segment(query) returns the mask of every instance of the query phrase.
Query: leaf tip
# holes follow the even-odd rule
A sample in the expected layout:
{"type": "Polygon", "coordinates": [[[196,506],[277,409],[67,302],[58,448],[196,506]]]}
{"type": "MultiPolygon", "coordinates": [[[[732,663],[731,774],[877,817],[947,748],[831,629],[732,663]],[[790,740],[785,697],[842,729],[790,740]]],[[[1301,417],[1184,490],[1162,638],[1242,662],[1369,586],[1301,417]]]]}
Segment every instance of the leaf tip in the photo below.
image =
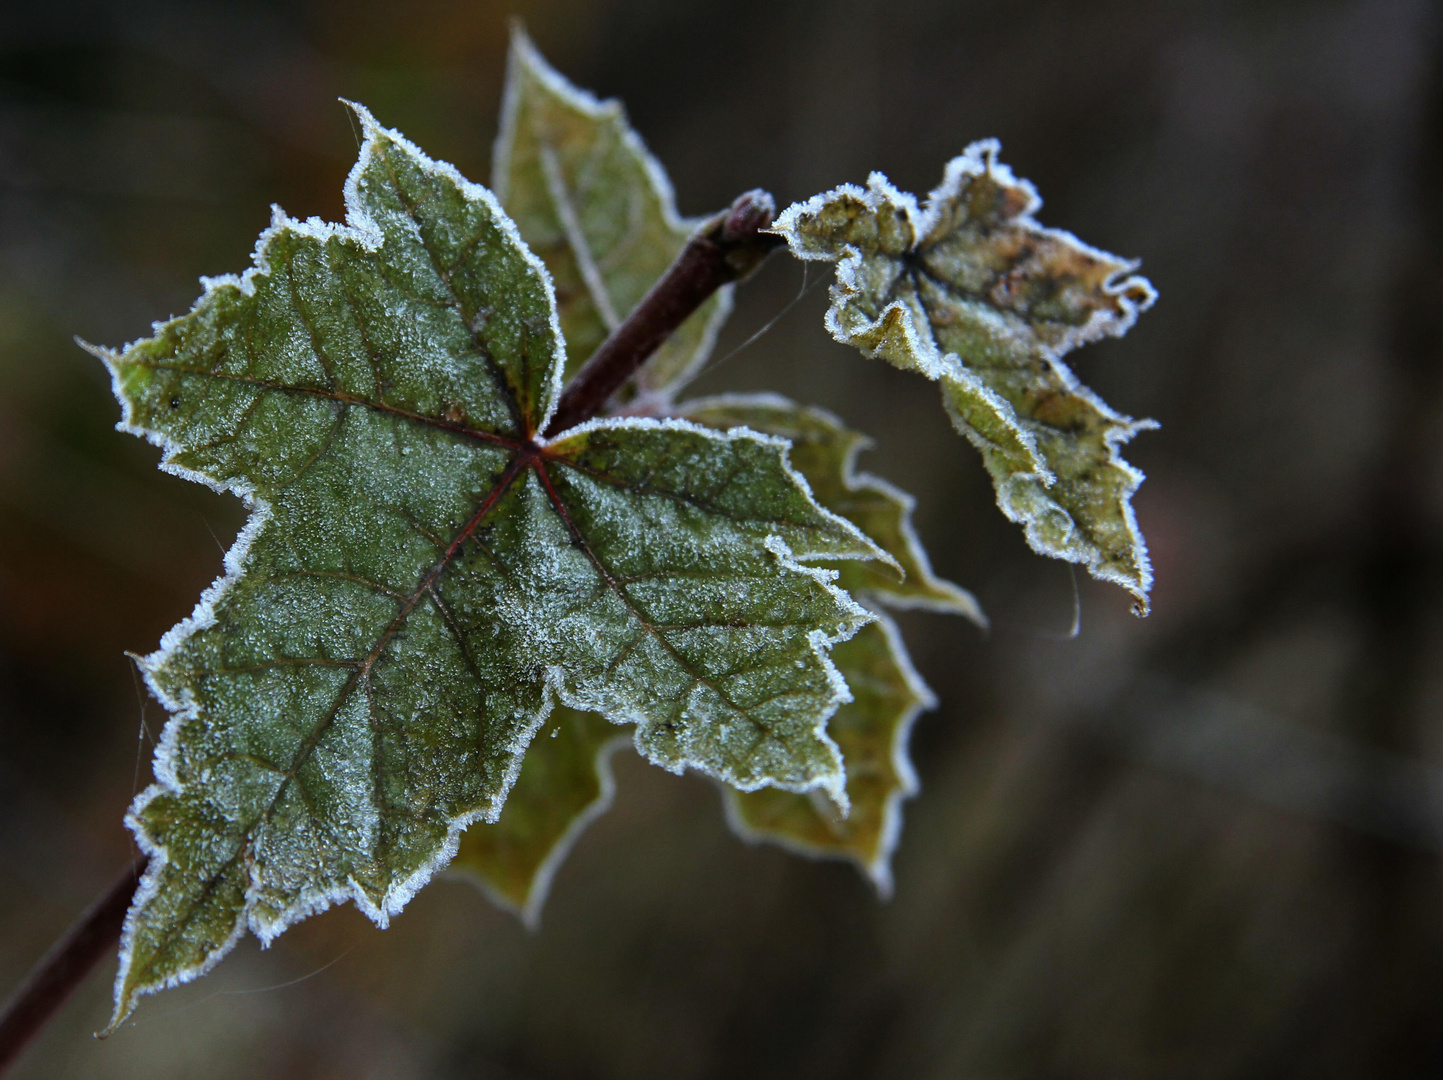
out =
{"type": "Polygon", "coordinates": [[[139,999],[145,991],[133,979],[133,955],[132,948],[136,907],[132,901],[132,906],[126,917],[122,931],[119,953],[119,964],[113,987],[113,1008],[111,1017],[105,1028],[93,1034],[96,1039],[105,1039],[112,1035],[126,1022],[136,1009],[139,999]]]}
{"type": "Polygon", "coordinates": [[[107,363],[115,359],[118,355],[115,351],[109,348],[93,344],[75,334],[73,341],[77,346],[97,359],[107,363]]]}
{"type": "Polygon", "coordinates": [[[98,1040],[108,1039],[112,1035],[126,1022],[136,1007],[136,998],[134,993],[117,984],[114,1005],[110,1020],[104,1028],[93,1033],[92,1037],[98,1040]]]}
{"type": "Polygon", "coordinates": [[[360,123],[364,138],[368,140],[373,138],[385,130],[366,106],[356,101],[343,97],[338,97],[338,101],[351,111],[356,120],[360,123]]]}
{"type": "Polygon", "coordinates": [[[115,1033],[128,1017],[130,1012],[133,1011],[133,1006],[122,1015],[117,1005],[116,1011],[108,1025],[103,1029],[92,1034],[93,1038],[97,1040],[105,1040],[115,1033]]]}
{"type": "Polygon", "coordinates": [[[1151,309],[1158,299],[1158,291],[1147,277],[1131,272],[1141,267],[1141,260],[1133,260],[1104,286],[1106,290],[1116,296],[1125,313],[1125,318],[1119,321],[1113,335],[1122,336],[1131,327],[1137,316],[1151,309]],[[1128,274],[1124,279],[1121,274],[1128,274]]]}
{"type": "Polygon", "coordinates": [[[538,61],[545,66],[545,62],[528,31],[525,20],[521,16],[513,15],[508,21],[508,30],[509,38],[508,51],[513,62],[518,61],[534,66],[538,61]]]}

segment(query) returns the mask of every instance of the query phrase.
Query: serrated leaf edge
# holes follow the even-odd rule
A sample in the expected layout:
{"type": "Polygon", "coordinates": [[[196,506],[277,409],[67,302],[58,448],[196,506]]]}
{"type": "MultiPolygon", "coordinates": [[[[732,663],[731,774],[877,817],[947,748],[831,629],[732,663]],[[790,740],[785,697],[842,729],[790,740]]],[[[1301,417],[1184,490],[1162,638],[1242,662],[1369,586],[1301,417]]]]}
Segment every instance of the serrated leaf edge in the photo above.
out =
{"type": "Polygon", "coordinates": [[[916,699],[895,729],[891,751],[891,761],[899,781],[898,787],[888,795],[884,803],[882,828],[877,854],[872,860],[863,860],[852,854],[841,854],[794,838],[752,829],[741,816],[730,789],[719,785],[726,822],[735,835],[750,845],[771,844],[791,853],[817,861],[840,861],[853,863],[872,883],[881,899],[890,899],[894,888],[891,860],[900,839],[903,823],[902,804],[920,792],[920,783],[908,752],[912,729],[920,715],[937,707],[938,699],[916,670],[902,640],[899,629],[890,617],[874,610],[875,621],[886,637],[908,689],[916,699]]]}
{"type": "Polygon", "coordinates": [[[811,507],[822,517],[838,527],[859,543],[857,552],[848,556],[828,553],[794,552],[791,556],[799,559],[824,558],[831,560],[876,560],[895,565],[894,560],[852,522],[827,509],[818,502],[805,476],[792,465],[790,458],[791,442],[784,438],[757,431],[741,425],[723,431],[678,417],[604,416],[598,417],[566,430],[549,439],[540,441],[539,445],[549,447],[567,439],[596,430],[612,430],[638,428],[681,431],[727,442],[746,439],[775,448],[778,452],[784,475],[801,490],[811,507]]]}
{"type": "MultiPolygon", "coordinates": [[[[837,415],[819,406],[802,405],[776,392],[738,393],[717,394],[689,400],[674,406],[681,413],[694,409],[763,407],[810,412],[837,427],[855,435],[843,459],[842,481],[848,491],[870,490],[880,492],[904,506],[900,530],[909,553],[919,567],[923,579],[929,587],[952,595],[952,601],[919,597],[902,597],[869,590],[869,596],[877,602],[898,610],[926,610],[965,617],[985,630],[991,624],[974,595],[955,583],[937,576],[912,521],[916,498],[884,478],[871,473],[856,471],[856,460],[860,453],[876,445],[872,437],[851,428],[837,415]]],[[[883,561],[900,570],[899,564],[889,555],[883,561]]]]}
{"type": "MultiPolygon", "coordinates": [[[[854,700],[848,685],[830,658],[830,647],[847,639],[878,617],[834,583],[840,574],[836,570],[806,565],[803,559],[892,561],[886,553],[853,524],[818,503],[805,477],[790,463],[790,441],[741,426],[721,431],[678,418],[620,417],[599,417],[560,433],[542,444],[547,446],[590,431],[632,428],[678,430],[725,442],[746,438],[776,449],[784,474],[797,486],[817,513],[859,541],[858,553],[840,555],[828,552],[796,552],[778,535],[767,536],[761,543],[785,568],[812,578],[824,587],[845,614],[855,620],[850,627],[831,636],[821,630],[810,631],[808,639],[834,691],[831,701],[813,729],[819,740],[830,749],[836,766],[832,775],[814,782],[794,784],[761,781],[749,785],[729,778],[720,778],[738,790],[749,791],[770,787],[800,793],[820,788],[844,813],[849,807],[840,750],[826,732],[827,723],[840,704],[854,700]]],[[[558,701],[575,710],[599,712],[597,704],[567,695],[554,688],[558,701]]],[[[642,724],[638,721],[637,750],[647,761],[680,775],[686,764],[671,765],[651,759],[639,742],[642,724]]],[[[634,722],[630,717],[612,721],[616,723],[634,722]]]]}
{"type": "MultiPolygon", "coordinates": [[[[677,209],[674,188],[664,168],[628,120],[624,104],[617,98],[601,99],[586,89],[576,86],[545,59],[518,20],[512,23],[500,122],[492,153],[492,187],[499,201],[507,198],[511,148],[515,140],[521,105],[520,79],[514,73],[522,65],[554,94],[577,111],[597,121],[618,121],[625,143],[637,157],[661,205],[663,219],[667,227],[678,233],[692,233],[706,218],[681,216],[677,209]]],[[[677,392],[698,375],[712,353],[719,333],[734,308],[734,284],[726,284],[716,290],[717,306],[708,320],[688,366],[663,388],[652,391],[633,405],[670,403],[677,392]]],[[[589,275],[599,273],[584,244],[579,247],[567,237],[590,290],[596,291],[589,275]]]]}

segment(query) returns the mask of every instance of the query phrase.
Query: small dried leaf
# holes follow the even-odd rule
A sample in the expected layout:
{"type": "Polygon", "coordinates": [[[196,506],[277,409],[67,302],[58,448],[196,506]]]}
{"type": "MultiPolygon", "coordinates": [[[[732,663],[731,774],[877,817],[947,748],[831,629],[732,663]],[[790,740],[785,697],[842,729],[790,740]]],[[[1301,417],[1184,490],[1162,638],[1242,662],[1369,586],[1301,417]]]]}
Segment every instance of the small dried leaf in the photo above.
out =
{"type": "Polygon", "coordinates": [[[1123,585],[1136,596],[1139,615],[1146,611],[1152,571],[1130,501],[1143,475],[1119,456],[1119,447],[1152,422],[1132,420],[1111,409],[1077,380],[1061,359],[1071,349],[1104,336],[1123,334],[1156,297],[1147,280],[1131,273],[1135,264],[1090,247],[1067,233],[1041,227],[1032,215],[1041,203],[1034,189],[997,162],[995,141],[976,143],[947,166],[943,182],[922,206],[874,172],[866,189],[846,185],[785,210],[775,225],[798,257],[838,262],[827,326],[838,340],[940,383],[953,424],[981,451],[1005,515],[1022,525],[1034,551],[1085,565],[1094,576],[1123,585]]]}

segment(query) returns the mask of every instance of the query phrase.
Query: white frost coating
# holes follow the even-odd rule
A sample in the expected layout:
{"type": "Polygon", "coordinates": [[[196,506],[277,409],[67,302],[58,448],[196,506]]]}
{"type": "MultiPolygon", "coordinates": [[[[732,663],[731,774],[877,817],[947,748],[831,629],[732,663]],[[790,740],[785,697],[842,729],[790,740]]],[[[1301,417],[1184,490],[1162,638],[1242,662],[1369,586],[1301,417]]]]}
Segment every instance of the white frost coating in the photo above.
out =
{"type": "MultiPolygon", "coordinates": [[[[950,581],[937,577],[911,519],[916,503],[913,496],[880,477],[855,470],[856,458],[862,451],[876,445],[871,437],[859,434],[851,443],[843,460],[843,482],[848,491],[873,490],[903,505],[899,529],[928,586],[951,595],[948,601],[925,597],[909,597],[893,594],[876,594],[875,599],[893,608],[927,610],[948,614],[960,614],[985,630],[991,624],[973,594],[950,581]]],[[[755,393],[726,393],[687,401],[676,407],[682,412],[727,409],[768,408],[789,411],[803,409],[795,401],[773,392],[755,393]]],[[[817,406],[805,406],[806,410],[843,430],[849,430],[843,420],[830,411],[817,406]]],[[[889,556],[884,562],[897,567],[896,561],[889,556]]]]}
{"type": "MultiPolygon", "coordinates": [[[[189,636],[216,624],[216,605],[241,576],[251,545],[271,516],[270,505],[255,495],[251,486],[240,481],[224,483],[180,465],[172,459],[184,449],[164,433],[134,424],[132,406],[121,388],[117,352],[80,342],[81,346],[105,363],[111,375],[113,393],[122,406],[122,416],[115,429],[144,439],[162,450],[161,470],[219,492],[237,494],[252,513],[223,559],[224,572],[202,593],[190,616],[164,634],[156,651],[136,661],[149,691],[170,713],[157,744],[152,766],[157,781],[137,796],[123,821],[149,860],[123,924],[119,950],[119,966],[114,985],[114,998],[120,1003],[132,961],[137,912],[159,892],[161,875],[170,858],[167,849],[149,839],[138,818],[146,805],[162,793],[180,791],[174,763],[181,726],[198,715],[196,704],[189,691],[177,700],[154,681],[153,672],[189,636]]],[[[200,964],[172,973],[159,985],[140,989],[138,996],[177,986],[206,974],[234,947],[246,930],[246,917],[243,911],[237,915],[236,926],[223,945],[200,964]]],[[[212,279],[217,287],[227,282],[253,291],[253,275],[264,271],[258,266],[241,278],[229,277],[228,282],[212,279]]]]}
{"type": "MultiPolygon", "coordinates": [[[[523,740],[517,739],[508,749],[513,750],[513,759],[505,775],[498,795],[492,806],[448,819],[448,834],[434,854],[405,879],[389,886],[379,905],[372,903],[361,885],[352,878],[343,886],[328,890],[303,891],[299,899],[282,910],[277,918],[265,921],[257,916],[254,902],[261,885],[257,868],[252,871],[252,887],[247,893],[247,918],[249,927],[265,948],[293,924],[329,909],[333,905],[350,900],[380,929],[388,928],[391,917],[400,913],[413,896],[452,861],[458,851],[461,836],[468,827],[479,822],[494,823],[519,772],[522,759],[516,748],[523,740]]],[[[525,729],[527,745],[547,719],[552,703],[548,701],[547,706],[525,729]]]]}
{"type": "Polygon", "coordinates": [[[827,552],[789,552],[789,556],[798,559],[825,558],[831,560],[855,559],[862,560],[877,560],[895,566],[895,560],[850,522],[823,507],[817,502],[806,478],[791,465],[790,458],[791,443],[786,439],[739,427],[723,432],[680,418],[618,417],[598,417],[569,429],[548,440],[542,440],[541,445],[550,447],[570,438],[593,431],[639,429],[682,431],[724,443],[745,440],[776,448],[781,466],[785,474],[800,490],[816,513],[845,533],[859,545],[859,551],[851,554],[838,554],[827,552]]]}
{"type": "MultiPolygon", "coordinates": [[[[767,787],[802,793],[814,790],[823,790],[844,815],[850,811],[840,750],[826,730],[828,722],[841,703],[853,700],[851,690],[830,657],[831,647],[850,638],[862,627],[878,617],[832,583],[838,575],[837,571],[803,565],[783,539],[774,535],[763,539],[763,546],[776,557],[782,567],[817,581],[852,622],[839,625],[837,634],[830,635],[819,629],[808,632],[808,643],[831,688],[831,697],[823,706],[811,730],[833,764],[829,772],[812,780],[790,783],[769,778],[751,782],[683,760],[675,763],[655,758],[642,744],[642,738],[653,722],[641,712],[619,713],[606,699],[567,692],[563,686],[564,672],[556,667],[546,669],[548,685],[563,704],[575,710],[598,713],[613,724],[635,724],[634,743],[639,754],[649,762],[679,775],[691,764],[740,790],[749,791],[767,787]]],[[[662,426],[690,430],[697,426],[681,421],[630,421],[591,422],[584,426],[662,426]]],[[[754,439],[774,441],[757,433],[738,429],[754,439]]],[[[518,758],[515,769],[518,773],[521,763],[518,758]]],[[[704,434],[718,435],[702,428],[704,434]]]]}
{"type": "Polygon", "coordinates": [[[721,789],[725,817],[734,834],[749,844],[773,844],[791,853],[822,861],[851,861],[871,880],[881,899],[890,899],[894,888],[891,860],[900,839],[903,821],[902,804],[920,791],[920,784],[908,752],[912,728],[920,714],[938,707],[935,695],[916,670],[902,642],[900,631],[889,617],[880,612],[874,612],[875,620],[884,634],[910,694],[915,700],[896,727],[890,751],[891,763],[899,782],[884,802],[881,831],[875,856],[870,861],[813,845],[795,837],[754,829],[742,817],[736,801],[725,788],[721,789]]]}
{"type": "MultiPolygon", "coordinates": [[[[133,961],[133,949],[137,913],[159,893],[161,873],[169,857],[165,847],[151,842],[140,825],[138,816],[150,800],[164,791],[159,785],[153,785],[139,795],[124,819],[124,824],[134,835],[137,845],[150,861],[140,880],[123,924],[119,947],[119,967],[113,986],[113,997],[117,1004],[123,1000],[125,980],[133,961]]],[[[137,998],[185,984],[206,974],[230,952],[244,935],[246,928],[246,917],[243,911],[237,913],[235,925],[225,941],[199,964],[170,974],[159,984],[138,989],[135,994],[137,998]]],[[[116,1031],[120,1025],[114,1021],[97,1036],[104,1037],[116,1031]]]]}
{"type": "Polygon", "coordinates": [[[471,872],[464,874],[465,881],[481,889],[489,901],[501,909],[516,914],[528,931],[537,932],[540,928],[541,914],[556,874],[585,830],[610,807],[614,799],[616,787],[611,761],[615,753],[629,744],[628,736],[620,734],[598,748],[594,762],[599,788],[598,796],[573,819],[537,868],[524,903],[519,907],[509,898],[497,890],[481,875],[471,872]]]}
{"type": "MultiPolygon", "coordinates": [[[[509,195],[509,174],[522,103],[523,78],[529,74],[569,107],[598,122],[615,122],[628,149],[636,156],[659,201],[665,226],[675,233],[691,233],[706,219],[681,217],[677,209],[675,191],[665,170],[626,119],[624,105],[617,99],[602,99],[570,82],[541,55],[519,21],[513,21],[500,123],[493,147],[492,188],[502,202],[509,195]]],[[[713,350],[721,328],[734,308],[734,285],[727,284],[716,290],[717,303],[688,365],[654,398],[667,401],[697,374],[713,350]]],[[[584,278],[588,264],[595,268],[584,244],[579,248],[573,243],[584,278]]],[[[595,291],[590,278],[586,277],[589,290],[595,291]]]]}
{"type": "MultiPolygon", "coordinates": [[[[1037,516],[1028,514],[1022,506],[1024,492],[1018,491],[1026,477],[1023,473],[1009,479],[1008,486],[1010,496],[1005,502],[999,489],[999,507],[1008,519],[1024,526],[1024,535],[1030,548],[1038,554],[1086,565],[1090,573],[1099,579],[1107,580],[1131,590],[1137,589],[1145,596],[1150,593],[1154,580],[1149,553],[1142,539],[1131,498],[1145,479],[1145,474],[1120,456],[1118,448],[1127,443],[1137,432],[1161,428],[1157,421],[1145,419],[1126,423],[1108,431],[1104,438],[1109,450],[1109,463],[1127,476],[1127,483],[1121,490],[1120,504],[1127,530],[1134,539],[1134,561],[1138,572],[1136,581],[1111,568],[1077,544],[1062,553],[1044,541],[1037,516]]],[[[1069,539],[1077,534],[1076,525],[1069,516],[1069,539]]],[[[1054,504],[1050,509],[1057,513],[1066,513],[1054,504]]]]}
{"type": "MultiPolygon", "coordinates": [[[[271,518],[271,507],[241,480],[224,483],[175,462],[183,448],[163,432],[134,424],[132,406],[122,390],[117,359],[144,338],[131,342],[119,352],[76,341],[106,365],[123,414],[115,429],[144,439],[162,450],[161,471],[240,497],[252,513],[223,559],[224,572],[204,591],[190,616],[164,634],[156,651],[137,660],[148,689],[171,714],[158,741],[153,766],[156,781],[134,800],[124,821],[149,859],[121,931],[119,969],[114,983],[117,1006],[124,1000],[125,981],[132,965],[137,912],[156,895],[170,854],[147,837],[138,817],[148,802],[164,792],[181,792],[174,764],[181,727],[199,714],[189,690],[178,699],[163,690],[152,674],[192,635],[216,624],[216,606],[242,575],[251,544],[271,518]]],[[[379,142],[389,141],[412,158],[419,169],[455,183],[468,198],[484,203],[501,231],[538,276],[549,303],[554,348],[551,380],[538,430],[546,426],[559,398],[565,347],[549,271],[523,241],[515,225],[489,190],[466,179],[451,164],[435,161],[397,131],[381,127],[364,105],[346,101],[361,123],[365,136],[357,161],[344,182],[346,224],[327,223],[313,217],[303,222],[287,216],[279,206],[272,206],[272,224],[259,235],[253,253],[253,266],[242,273],[200,278],[203,291],[190,310],[197,310],[217,289],[231,285],[247,296],[254,295],[256,278],[271,273],[265,249],[278,233],[286,230],[320,240],[346,238],[373,252],[382,244],[382,230],[364,208],[357,188],[379,142]]],[[[353,879],[341,888],[304,892],[273,920],[261,920],[251,904],[259,883],[254,867],[245,910],[238,915],[235,931],[200,963],[168,975],[161,984],[135,988],[137,998],[196,979],[212,969],[235,945],[249,925],[264,947],[288,926],[347,898],[382,928],[431,877],[454,857],[462,831],[477,820],[494,820],[521,767],[521,752],[550,713],[551,697],[509,748],[514,756],[493,806],[448,821],[448,836],[435,855],[405,880],[391,886],[379,905],[373,904],[353,879]]]]}
{"type": "MultiPolygon", "coordinates": [[[[191,634],[215,625],[217,603],[240,577],[251,545],[271,516],[270,505],[255,495],[253,487],[240,481],[224,483],[180,465],[172,459],[184,449],[164,433],[135,424],[131,403],[122,391],[117,352],[77,340],[81,347],[104,362],[110,374],[113,393],[122,406],[122,416],[115,426],[118,431],[143,438],[162,450],[161,470],[219,492],[236,494],[250,510],[250,517],[223,558],[223,573],[202,593],[190,616],[164,634],[155,652],[135,660],[149,691],[171,713],[158,741],[152,767],[157,781],[135,798],[123,821],[149,860],[123,924],[119,950],[119,966],[114,985],[115,1001],[120,1002],[133,957],[136,913],[159,892],[161,875],[170,858],[166,849],[148,838],[138,818],[146,805],[163,792],[180,790],[173,763],[181,726],[196,715],[196,704],[189,693],[179,700],[164,691],[153,678],[153,670],[191,634]]],[[[217,951],[200,964],[168,976],[162,984],[140,991],[141,995],[176,986],[204,975],[233,948],[245,931],[245,914],[239,913],[234,931],[217,951]]],[[[262,270],[258,267],[247,272],[244,279],[228,279],[239,287],[253,289],[252,277],[262,270]]],[[[207,294],[213,286],[206,281],[207,294]]]]}
{"type": "Polygon", "coordinates": [[[783,540],[777,537],[768,537],[764,544],[784,566],[811,576],[826,588],[843,608],[858,621],[833,636],[821,630],[812,630],[808,635],[812,650],[822,664],[833,691],[832,697],[813,728],[818,740],[826,746],[836,762],[835,773],[819,783],[807,785],[765,784],[733,784],[739,791],[756,790],[764,786],[774,786],[784,790],[803,792],[818,789],[823,790],[844,817],[850,813],[850,801],[845,784],[845,771],[840,750],[827,731],[828,722],[841,704],[855,700],[850,688],[829,654],[831,647],[852,637],[863,625],[876,620],[877,616],[833,584],[838,575],[836,571],[801,565],[783,540]]]}
{"type": "Polygon", "coordinates": [[[247,893],[247,917],[249,926],[264,947],[291,926],[338,903],[350,900],[380,929],[388,928],[391,917],[400,913],[413,896],[453,860],[459,848],[461,836],[468,827],[478,822],[495,823],[521,769],[524,752],[548,718],[555,704],[552,691],[545,694],[543,704],[505,748],[511,757],[497,794],[490,806],[449,818],[447,836],[432,855],[405,879],[389,886],[379,905],[372,903],[360,884],[352,878],[343,886],[328,890],[303,891],[298,900],[284,908],[274,920],[260,920],[252,903],[260,885],[257,866],[252,869],[252,887],[247,893]]]}

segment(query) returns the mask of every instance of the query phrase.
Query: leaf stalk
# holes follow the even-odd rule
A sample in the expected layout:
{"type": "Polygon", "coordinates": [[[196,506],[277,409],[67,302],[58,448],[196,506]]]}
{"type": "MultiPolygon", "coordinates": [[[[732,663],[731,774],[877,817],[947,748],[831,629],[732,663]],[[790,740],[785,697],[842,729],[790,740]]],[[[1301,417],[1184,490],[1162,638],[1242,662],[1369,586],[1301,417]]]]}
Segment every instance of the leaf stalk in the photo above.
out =
{"type": "Polygon", "coordinates": [[[73,925],[38,963],[0,1011],[0,1074],[9,1067],[102,958],[114,950],[120,938],[126,913],[145,866],[144,862],[131,863],[119,878],[73,925]]]}
{"type": "Polygon", "coordinates": [[[751,275],[771,252],[784,244],[782,237],[766,231],[777,214],[774,198],[768,192],[758,189],[741,194],[730,207],[704,222],[663,275],[621,324],[615,328],[568,384],[543,435],[548,438],[595,417],[659,346],[720,287],[751,275]]]}

